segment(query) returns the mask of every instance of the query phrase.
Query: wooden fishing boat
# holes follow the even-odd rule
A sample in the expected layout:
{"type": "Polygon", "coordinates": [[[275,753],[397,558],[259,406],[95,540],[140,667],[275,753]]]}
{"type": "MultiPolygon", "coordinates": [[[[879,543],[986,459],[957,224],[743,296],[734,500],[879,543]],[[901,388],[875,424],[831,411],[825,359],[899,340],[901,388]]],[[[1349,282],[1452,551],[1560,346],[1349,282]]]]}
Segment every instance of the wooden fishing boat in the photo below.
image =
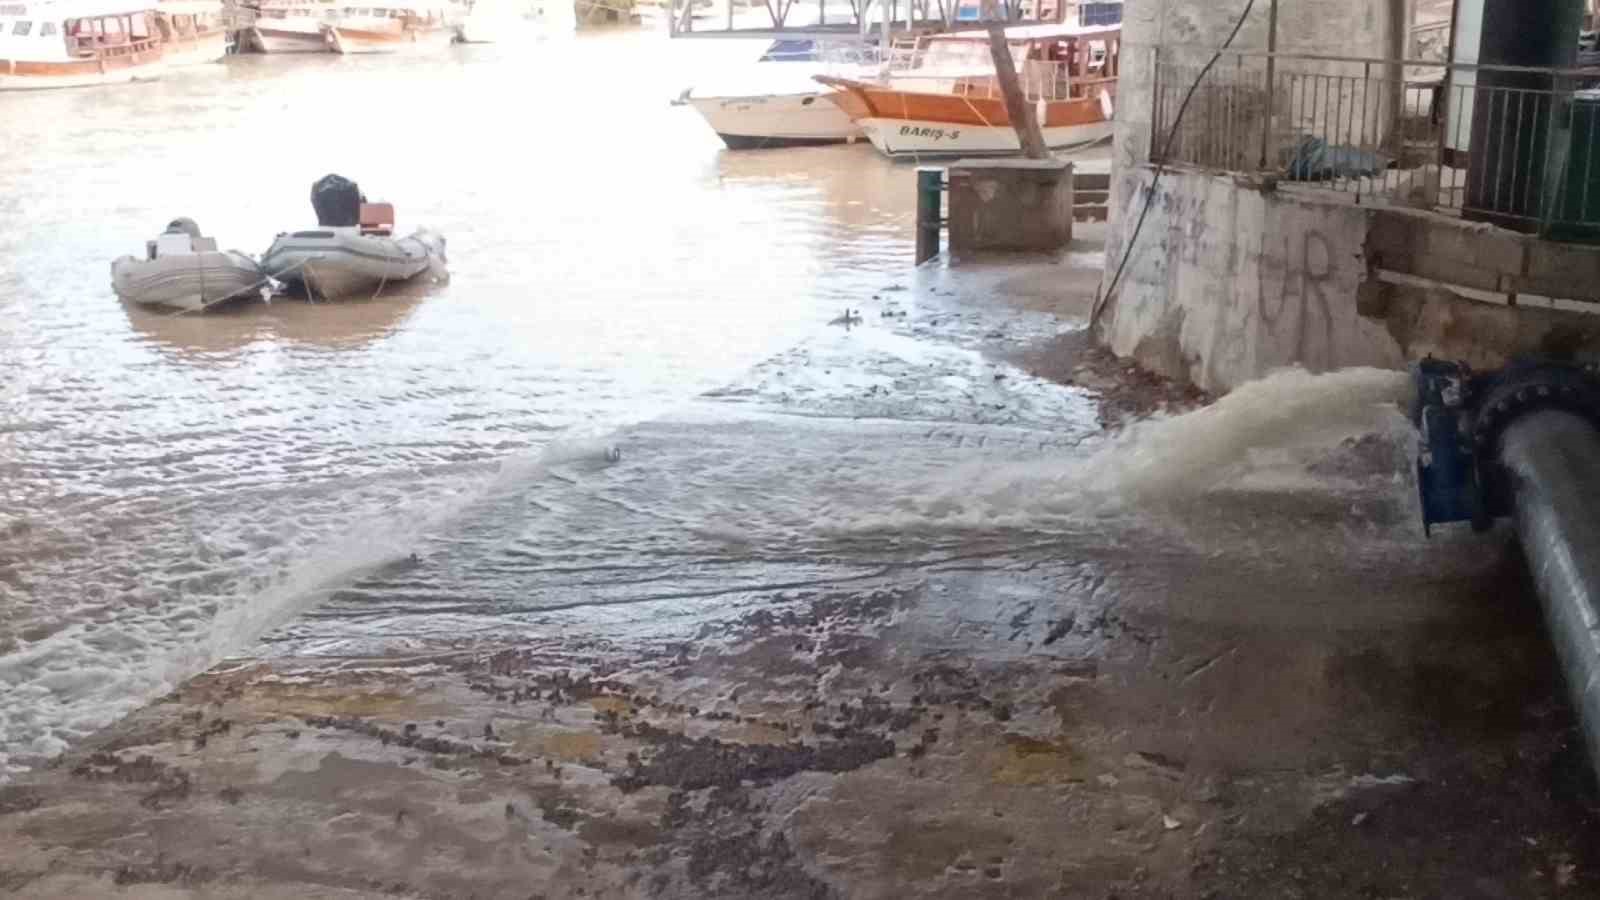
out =
{"type": "MultiPolygon", "coordinates": [[[[895,54],[883,75],[867,77],[816,76],[817,81],[835,89],[824,96],[858,124],[872,144],[888,156],[972,156],[1016,153],[1021,149],[995,75],[987,31],[963,31],[921,38],[909,51],[895,54]]],[[[1047,146],[1059,149],[1110,137],[1119,68],[1121,26],[1028,25],[1008,27],[1005,34],[1025,98],[1032,104],[1047,146]]]]}
{"type": "Polygon", "coordinates": [[[223,22],[224,5],[218,0],[160,0],[156,8],[156,21],[163,40],[163,53],[168,65],[173,67],[208,64],[221,61],[228,52],[229,36],[223,22]]]}
{"type": "Polygon", "coordinates": [[[35,3],[0,3],[0,90],[87,86],[157,78],[168,64],[151,0],[47,0],[35,3]]]}
{"type": "Polygon", "coordinates": [[[336,0],[262,0],[253,25],[247,32],[248,43],[253,50],[263,53],[331,52],[323,33],[323,26],[334,19],[342,5],[336,0]]]}
{"type": "Polygon", "coordinates": [[[360,7],[350,6],[343,7],[334,20],[323,25],[323,36],[329,48],[341,54],[388,54],[438,50],[451,44],[456,39],[459,15],[453,15],[442,4],[438,6],[397,5],[360,7]]]}

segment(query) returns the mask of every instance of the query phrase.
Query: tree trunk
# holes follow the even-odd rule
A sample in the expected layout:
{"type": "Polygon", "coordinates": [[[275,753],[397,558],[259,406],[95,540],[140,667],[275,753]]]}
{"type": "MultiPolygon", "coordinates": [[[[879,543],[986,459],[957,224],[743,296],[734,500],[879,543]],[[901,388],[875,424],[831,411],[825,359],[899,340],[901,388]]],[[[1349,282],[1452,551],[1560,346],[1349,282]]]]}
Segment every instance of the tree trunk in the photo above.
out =
{"type": "Polygon", "coordinates": [[[1031,159],[1046,159],[1049,154],[1031,104],[1027,102],[1020,85],[1005,34],[1003,25],[990,23],[987,27],[991,52],[998,83],[1002,92],[1009,119],[1018,136],[1023,155],[1031,159]]]}

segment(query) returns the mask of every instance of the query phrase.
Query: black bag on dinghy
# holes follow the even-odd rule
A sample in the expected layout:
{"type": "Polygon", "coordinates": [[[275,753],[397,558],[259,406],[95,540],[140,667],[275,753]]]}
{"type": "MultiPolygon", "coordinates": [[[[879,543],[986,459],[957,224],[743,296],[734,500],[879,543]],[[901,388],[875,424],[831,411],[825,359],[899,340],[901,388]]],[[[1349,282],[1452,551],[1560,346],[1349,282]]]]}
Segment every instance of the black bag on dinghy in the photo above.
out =
{"type": "Polygon", "coordinates": [[[311,193],[311,200],[320,227],[355,227],[360,224],[361,206],[365,200],[357,183],[336,174],[328,174],[314,183],[311,193]]]}

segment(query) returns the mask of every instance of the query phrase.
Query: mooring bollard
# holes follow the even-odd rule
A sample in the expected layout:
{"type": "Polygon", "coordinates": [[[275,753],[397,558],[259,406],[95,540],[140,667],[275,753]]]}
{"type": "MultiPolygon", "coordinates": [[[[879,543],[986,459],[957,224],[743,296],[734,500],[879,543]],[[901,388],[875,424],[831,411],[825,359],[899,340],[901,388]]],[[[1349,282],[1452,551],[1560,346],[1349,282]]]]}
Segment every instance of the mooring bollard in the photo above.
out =
{"type": "Polygon", "coordinates": [[[919,265],[939,255],[940,251],[942,220],[942,195],[944,188],[944,169],[936,167],[918,167],[917,172],[916,253],[915,263],[919,265]]]}

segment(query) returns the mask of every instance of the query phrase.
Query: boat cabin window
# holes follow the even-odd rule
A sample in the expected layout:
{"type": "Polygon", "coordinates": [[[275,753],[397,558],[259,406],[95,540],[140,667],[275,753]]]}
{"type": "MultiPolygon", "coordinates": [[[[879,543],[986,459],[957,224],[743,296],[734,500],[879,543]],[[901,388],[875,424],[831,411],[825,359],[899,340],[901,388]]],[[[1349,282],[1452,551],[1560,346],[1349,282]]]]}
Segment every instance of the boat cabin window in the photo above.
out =
{"type": "Polygon", "coordinates": [[[69,48],[78,56],[94,56],[100,47],[120,47],[135,42],[149,40],[152,36],[148,19],[143,14],[68,20],[65,27],[69,38],[69,48]]]}
{"type": "Polygon", "coordinates": [[[16,36],[26,36],[30,34],[32,27],[32,21],[17,21],[13,27],[12,34],[16,36]]]}
{"type": "Polygon", "coordinates": [[[42,22],[38,37],[48,37],[56,35],[58,30],[55,22],[42,22]]]}

